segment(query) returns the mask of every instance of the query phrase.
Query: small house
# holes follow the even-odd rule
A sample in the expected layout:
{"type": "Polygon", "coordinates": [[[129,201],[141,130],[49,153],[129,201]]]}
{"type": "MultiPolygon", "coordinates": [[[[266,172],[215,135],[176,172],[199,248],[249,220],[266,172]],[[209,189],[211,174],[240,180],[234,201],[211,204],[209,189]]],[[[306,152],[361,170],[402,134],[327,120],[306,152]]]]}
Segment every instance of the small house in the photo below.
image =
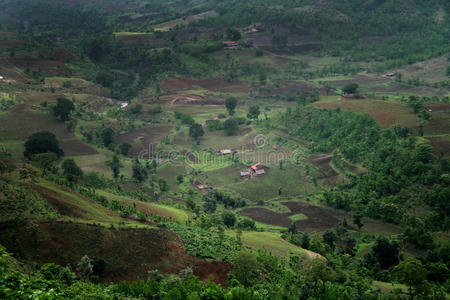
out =
{"type": "Polygon", "coordinates": [[[353,99],[355,98],[355,94],[351,93],[353,94],[346,94],[342,95],[341,100],[349,99],[353,99]]]}
{"type": "Polygon", "coordinates": [[[259,172],[259,175],[264,174],[265,174],[265,172],[268,168],[267,166],[259,162],[255,164],[250,167],[252,171],[255,175],[258,170],[263,170],[264,172],[259,172]]]}
{"type": "Polygon", "coordinates": [[[385,74],[381,77],[388,78],[393,78],[398,74],[394,72],[389,72],[385,74]]]}
{"type": "Polygon", "coordinates": [[[266,174],[265,169],[259,169],[254,172],[254,176],[260,176],[265,174],[265,172],[266,174]]]}
{"type": "Polygon", "coordinates": [[[251,176],[251,172],[249,171],[241,171],[240,173],[240,177],[243,178],[247,178],[251,176]]]}
{"type": "Polygon", "coordinates": [[[224,41],[223,43],[224,49],[236,49],[238,46],[237,42],[233,41],[224,41]]]}

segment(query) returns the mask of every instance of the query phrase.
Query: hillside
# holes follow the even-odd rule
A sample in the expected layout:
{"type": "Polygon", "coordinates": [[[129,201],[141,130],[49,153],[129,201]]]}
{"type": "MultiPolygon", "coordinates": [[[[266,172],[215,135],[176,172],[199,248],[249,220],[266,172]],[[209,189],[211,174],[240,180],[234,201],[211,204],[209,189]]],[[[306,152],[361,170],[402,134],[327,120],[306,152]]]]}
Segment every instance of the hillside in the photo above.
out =
{"type": "Polygon", "coordinates": [[[448,1],[432,0],[421,1],[233,0],[101,0],[5,0],[0,2],[0,299],[75,299],[414,299],[448,299],[450,292],[450,207],[450,6],[448,1]]]}

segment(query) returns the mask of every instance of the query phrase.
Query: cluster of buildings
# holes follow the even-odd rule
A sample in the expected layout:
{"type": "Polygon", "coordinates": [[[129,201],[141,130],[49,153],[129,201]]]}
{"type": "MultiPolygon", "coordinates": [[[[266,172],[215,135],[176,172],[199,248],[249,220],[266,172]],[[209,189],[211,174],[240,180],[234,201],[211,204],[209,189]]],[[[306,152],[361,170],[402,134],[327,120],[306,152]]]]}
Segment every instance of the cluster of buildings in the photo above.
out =
{"type": "Polygon", "coordinates": [[[268,167],[260,162],[259,162],[249,167],[251,168],[247,169],[249,170],[242,171],[240,172],[240,176],[241,178],[245,178],[256,177],[261,176],[267,173],[268,167]]]}

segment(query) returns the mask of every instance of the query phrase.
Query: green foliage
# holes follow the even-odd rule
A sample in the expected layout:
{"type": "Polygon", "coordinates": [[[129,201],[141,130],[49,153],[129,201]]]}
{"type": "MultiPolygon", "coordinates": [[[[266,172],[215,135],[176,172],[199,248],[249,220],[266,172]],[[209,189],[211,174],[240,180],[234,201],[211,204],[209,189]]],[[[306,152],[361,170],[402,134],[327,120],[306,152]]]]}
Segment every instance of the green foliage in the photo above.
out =
{"type": "Polygon", "coordinates": [[[192,116],[175,111],[174,114],[176,119],[180,119],[183,124],[191,125],[195,124],[195,120],[192,117],[192,116]]]}
{"type": "Polygon", "coordinates": [[[0,216],[3,221],[10,221],[16,219],[21,220],[25,219],[50,220],[57,218],[57,214],[53,208],[36,192],[26,185],[0,178],[0,216]]]}
{"type": "Polygon", "coordinates": [[[43,278],[47,280],[54,280],[62,282],[67,285],[72,285],[75,281],[76,277],[75,275],[70,268],[71,267],[64,267],[57,265],[53,263],[47,263],[49,264],[44,264],[40,269],[40,274],[41,272],[43,278]]]}
{"type": "Polygon", "coordinates": [[[409,291],[411,299],[420,292],[424,281],[426,277],[426,270],[420,261],[411,257],[406,260],[402,262],[394,268],[394,272],[399,281],[409,286],[409,291]]]}
{"type": "Polygon", "coordinates": [[[399,247],[398,243],[394,241],[390,241],[385,237],[381,237],[377,238],[377,239],[373,248],[372,252],[375,257],[380,265],[381,269],[387,269],[398,264],[399,260],[399,247]]]}
{"type": "Polygon", "coordinates": [[[238,121],[234,118],[228,118],[224,123],[223,127],[224,127],[225,134],[228,136],[230,136],[234,135],[237,131],[239,127],[239,125],[238,121]]]}
{"type": "Polygon", "coordinates": [[[132,170],[132,177],[138,181],[138,182],[142,182],[146,180],[148,177],[148,173],[146,168],[144,167],[146,166],[142,166],[138,159],[136,159],[133,161],[132,170]]]}
{"type": "Polygon", "coordinates": [[[237,106],[238,102],[237,98],[233,97],[228,97],[225,102],[225,105],[228,112],[230,116],[234,115],[235,109],[237,106]]]}
{"type": "Polygon", "coordinates": [[[55,106],[53,109],[53,114],[54,112],[55,117],[64,122],[65,121],[69,120],[71,112],[75,109],[75,107],[72,101],[64,97],[59,97],[55,106]]]}
{"type": "Polygon", "coordinates": [[[73,159],[65,159],[62,164],[63,174],[69,182],[76,182],[81,178],[83,177],[83,173],[81,169],[78,166],[73,159]]]}
{"type": "Polygon", "coordinates": [[[34,133],[28,138],[25,144],[25,148],[24,155],[25,157],[30,159],[31,155],[51,152],[55,153],[59,157],[63,156],[64,154],[63,150],[59,147],[59,143],[56,137],[53,133],[46,131],[39,131],[41,132],[34,133]]]}
{"type": "Polygon", "coordinates": [[[128,153],[132,146],[131,144],[127,142],[124,142],[119,145],[119,150],[121,154],[125,156],[129,154],[128,153]]]}
{"type": "Polygon", "coordinates": [[[189,130],[189,136],[193,138],[194,140],[198,140],[200,137],[204,135],[204,131],[202,125],[195,123],[196,124],[192,124],[189,130]]]}
{"type": "Polygon", "coordinates": [[[102,129],[101,133],[101,137],[103,145],[108,148],[114,143],[114,134],[115,134],[114,130],[108,127],[106,127],[102,129]]]}
{"type": "Polygon", "coordinates": [[[346,94],[353,94],[357,93],[359,86],[357,83],[348,83],[350,84],[346,84],[342,89],[343,93],[346,94]]]}
{"type": "Polygon", "coordinates": [[[258,119],[260,114],[260,107],[257,105],[253,105],[255,106],[250,106],[248,110],[247,117],[247,118],[252,119],[258,119]]]}
{"type": "Polygon", "coordinates": [[[222,216],[223,224],[228,227],[232,227],[234,226],[236,222],[236,218],[235,214],[230,211],[227,210],[222,213],[222,216]]]}
{"type": "Polygon", "coordinates": [[[119,176],[120,172],[120,170],[123,166],[121,163],[119,158],[118,155],[114,155],[111,160],[107,161],[106,164],[106,165],[110,167],[113,173],[113,176],[116,180],[119,176]]]}
{"type": "Polygon", "coordinates": [[[209,131],[223,130],[224,128],[224,123],[219,120],[212,120],[208,122],[207,125],[209,131]]]}

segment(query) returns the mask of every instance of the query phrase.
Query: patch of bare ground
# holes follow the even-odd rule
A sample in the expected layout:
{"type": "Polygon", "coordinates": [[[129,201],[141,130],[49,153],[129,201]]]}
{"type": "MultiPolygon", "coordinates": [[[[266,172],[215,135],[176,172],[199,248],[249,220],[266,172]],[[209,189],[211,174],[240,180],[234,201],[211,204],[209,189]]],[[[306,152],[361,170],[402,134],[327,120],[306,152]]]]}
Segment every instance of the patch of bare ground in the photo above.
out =
{"type": "Polygon", "coordinates": [[[241,215],[249,217],[259,222],[276,226],[285,227],[289,227],[292,221],[289,216],[300,214],[307,216],[307,220],[302,220],[296,221],[296,225],[300,230],[310,232],[322,232],[335,226],[339,223],[339,220],[321,207],[312,205],[305,202],[297,201],[295,202],[283,202],[282,204],[286,206],[290,209],[291,213],[278,213],[263,207],[248,208],[241,211],[241,215]]]}

